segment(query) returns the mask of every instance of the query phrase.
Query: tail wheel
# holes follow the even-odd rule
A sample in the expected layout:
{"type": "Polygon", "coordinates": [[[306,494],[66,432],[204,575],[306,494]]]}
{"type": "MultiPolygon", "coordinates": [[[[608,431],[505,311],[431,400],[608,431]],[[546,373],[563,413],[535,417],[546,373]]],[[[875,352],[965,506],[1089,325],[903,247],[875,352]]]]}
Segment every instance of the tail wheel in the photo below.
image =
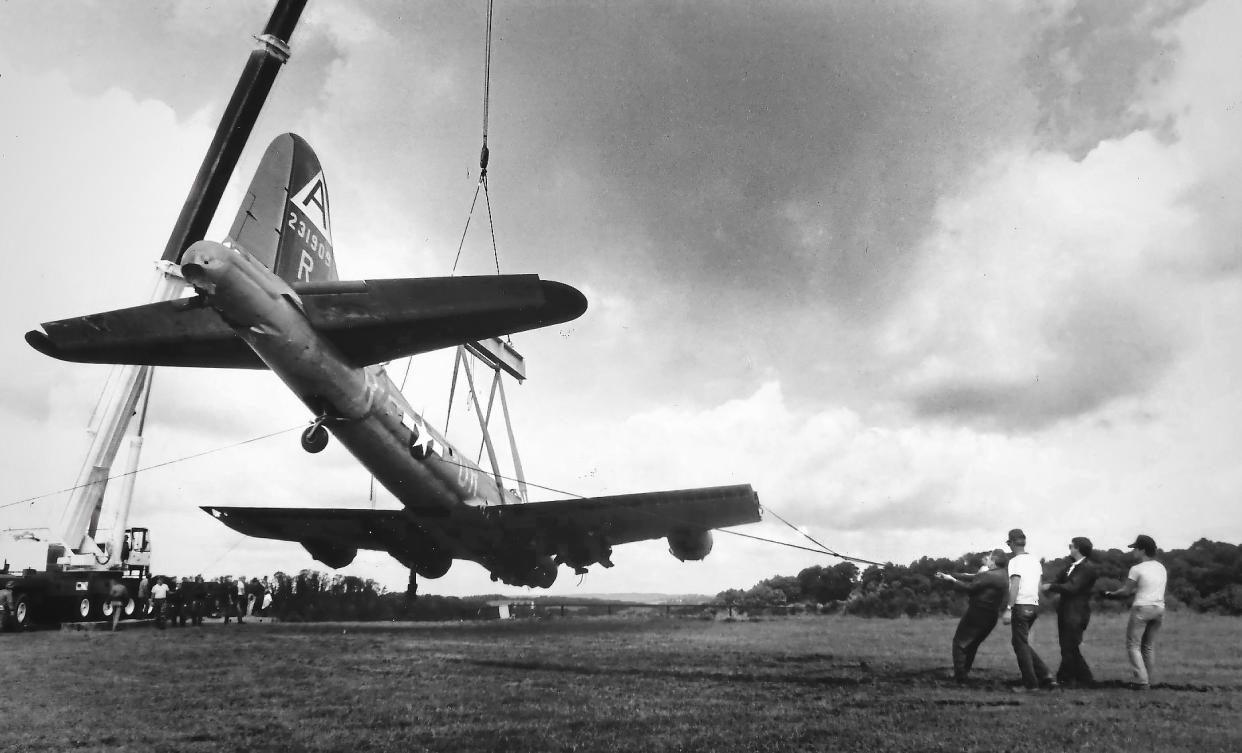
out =
{"type": "Polygon", "coordinates": [[[31,618],[31,612],[28,597],[24,594],[20,594],[15,598],[14,611],[14,624],[17,629],[24,629],[30,624],[31,618]]]}
{"type": "Polygon", "coordinates": [[[318,453],[325,449],[329,440],[329,435],[327,431],[321,423],[315,423],[306,429],[301,436],[301,444],[303,449],[309,453],[318,453]]]}

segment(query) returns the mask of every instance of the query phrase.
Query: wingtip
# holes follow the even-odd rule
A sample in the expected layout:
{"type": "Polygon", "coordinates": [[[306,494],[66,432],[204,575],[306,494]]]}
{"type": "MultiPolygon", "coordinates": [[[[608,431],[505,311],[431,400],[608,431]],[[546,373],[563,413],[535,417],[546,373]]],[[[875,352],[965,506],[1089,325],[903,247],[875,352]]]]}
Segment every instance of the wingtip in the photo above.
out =
{"type": "Polygon", "coordinates": [[[588,304],[587,298],[582,292],[570,285],[554,281],[542,280],[544,295],[549,304],[551,309],[557,312],[557,322],[570,321],[579,317],[587,310],[588,304]]]}
{"type": "Polygon", "coordinates": [[[63,360],[63,356],[59,352],[46,333],[39,330],[31,330],[26,333],[24,337],[26,341],[32,348],[47,356],[63,360]]]}

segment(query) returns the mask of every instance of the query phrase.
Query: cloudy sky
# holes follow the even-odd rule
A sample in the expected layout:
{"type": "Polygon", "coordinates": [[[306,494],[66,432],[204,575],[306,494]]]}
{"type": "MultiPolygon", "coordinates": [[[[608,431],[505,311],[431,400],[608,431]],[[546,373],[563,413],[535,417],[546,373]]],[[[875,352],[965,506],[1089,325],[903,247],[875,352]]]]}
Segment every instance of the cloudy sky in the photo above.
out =
{"type": "MultiPolygon", "coordinates": [[[[1242,337],[1242,145],[1242,49],[1228,31],[1242,26],[1242,4],[1220,0],[1197,3],[497,3],[492,67],[489,185],[501,271],[539,274],[583,289],[591,307],[580,321],[516,338],[531,379],[508,390],[524,467],[531,482],[580,496],[749,481],[770,509],[839,551],[892,562],[992,548],[1020,525],[1037,555],[1059,557],[1074,534],[1117,548],[1144,531],[1170,549],[1204,538],[1242,542],[1242,337]]],[[[53,362],[25,346],[21,334],[43,321],[141,303],[150,295],[156,260],[270,3],[13,2],[0,3],[0,193],[8,273],[0,314],[2,528],[57,521],[66,494],[21,501],[71,486],[87,444],[84,430],[109,368],[53,362]]],[[[209,237],[220,240],[266,143],[289,130],[314,144],[330,179],[337,259],[344,278],[448,275],[474,191],[482,126],[484,4],[311,2],[209,237]]],[[[142,463],[131,522],[152,527],[160,571],[257,574],[319,566],[297,545],[244,539],[197,511],[205,504],[395,507],[338,444],[316,457],[300,450],[295,430],[308,413],[270,374],[163,369],[156,375],[142,463]]],[[[659,541],[617,549],[614,568],[578,579],[564,570],[554,593],[711,592],[837,560],[722,534],[705,562],[678,564],[659,541]]],[[[452,361],[434,355],[414,360],[408,395],[443,426],[452,361]]],[[[483,209],[472,221],[458,274],[495,271],[483,209]]],[[[495,591],[481,567],[463,562],[423,591],[460,594],[495,591]]],[[[383,555],[362,555],[347,571],[402,588],[405,573],[383,555]]],[[[448,431],[470,448],[473,414],[457,404],[448,431]]],[[[796,542],[799,536],[771,517],[746,532],[796,542]]]]}

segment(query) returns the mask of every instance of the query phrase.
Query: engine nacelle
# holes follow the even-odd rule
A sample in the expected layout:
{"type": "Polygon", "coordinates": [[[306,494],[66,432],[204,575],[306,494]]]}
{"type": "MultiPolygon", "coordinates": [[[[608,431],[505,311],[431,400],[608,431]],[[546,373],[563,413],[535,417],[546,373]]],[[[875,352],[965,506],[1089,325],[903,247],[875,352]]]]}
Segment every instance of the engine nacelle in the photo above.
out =
{"type": "Polygon", "coordinates": [[[596,535],[588,535],[569,542],[563,545],[554,561],[558,564],[565,564],[580,572],[590,566],[598,563],[606,567],[611,567],[612,547],[606,543],[604,539],[596,535]]]}
{"type": "Polygon", "coordinates": [[[542,557],[537,560],[536,565],[529,574],[529,583],[530,587],[546,588],[550,587],[556,580],[558,573],[558,568],[554,561],[548,557],[542,557]]]}
{"type": "Polygon", "coordinates": [[[323,563],[329,567],[335,569],[347,566],[355,559],[358,551],[356,547],[339,546],[323,541],[302,541],[302,545],[314,559],[323,563]]]}
{"type": "Polygon", "coordinates": [[[501,581],[511,586],[546,588],[551,586],[556,580],[558,573],[558,567],[551,557],[537,557],[532,561],[528,561],[516,567],[512,565],[506,568],[491,570],[492,579],[501,581]]]}
{"type": "Polygon", "coordinates": [[[452,557],[446,553],[439,550],[433,550],[418,554],[412,569],[421,577],[429,579],[436,579],[444,576],[449,570],[453,561],[452,557]]]}
{"type": "Polygon", "coordinates": [[[703,560],[710,552],[713,545],[713,538],[710,530],[701,530],[681,529],[668,536],[669,550],[672,555],[683,562],[689,560],[703,560]]]}

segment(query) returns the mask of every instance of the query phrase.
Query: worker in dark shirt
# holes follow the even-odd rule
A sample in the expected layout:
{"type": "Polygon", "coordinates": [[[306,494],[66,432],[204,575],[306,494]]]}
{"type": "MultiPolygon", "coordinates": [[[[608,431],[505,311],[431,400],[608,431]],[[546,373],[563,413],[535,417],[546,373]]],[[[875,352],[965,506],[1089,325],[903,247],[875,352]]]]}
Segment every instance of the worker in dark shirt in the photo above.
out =
{"type": "Polygon", "coordinates": [[[8,630],[15,622],[14,618],[15,606],[14,590],[15,585],[15,581],[6,581],[2,590],[0,588],[0,630],[8,630]]]}
{"type": "Polygon", "coordinates": [[[992,631],[1006,603],[1009,586],[1006,570],[1007,556],[1002,550],[995,550],[984,558],[984,569],[977,573],[966,573],[952,574],[937,572],[935,577],[950,583],[955,587],[968,593],[968,608],[959,623],[952,640],[952,656],[954,668],[954,679],[960,683],[965,683],[979,647],[992,631]]]}
{"type": "Polygon", "coordinates": [[[128,601],[128,589],[120,579],[112,580],[110,585],[108,598],[112,608],[111,623],[111,630],[115,633],[118,629],[118,624],[123,612],[124,608],[128,601]]]}
{"type": "Polygon", "coordinates": [[[201,626],[203,618],[207,611],[207,588],[202,576],[198,574],[188,588],[190,618],[193,626],[201,626]]]}
{"type": "Polygon", "coordinates": [[[1093,549],[1092,541],[1085,537],[1074,537],[1069,544],[1069,564],[1057,577],[1056,582],[1043,585],[1043,591],[1061,595],[1057,608],[1058,632],[1061,654],[1061,663],[1057,673],[1057,682],[1067,686],[1094,687],[1093,675],[1081,651],[1084,634],[1090,620],[1090,598],[1099,573],[1090,559],[1093,549]]]}

